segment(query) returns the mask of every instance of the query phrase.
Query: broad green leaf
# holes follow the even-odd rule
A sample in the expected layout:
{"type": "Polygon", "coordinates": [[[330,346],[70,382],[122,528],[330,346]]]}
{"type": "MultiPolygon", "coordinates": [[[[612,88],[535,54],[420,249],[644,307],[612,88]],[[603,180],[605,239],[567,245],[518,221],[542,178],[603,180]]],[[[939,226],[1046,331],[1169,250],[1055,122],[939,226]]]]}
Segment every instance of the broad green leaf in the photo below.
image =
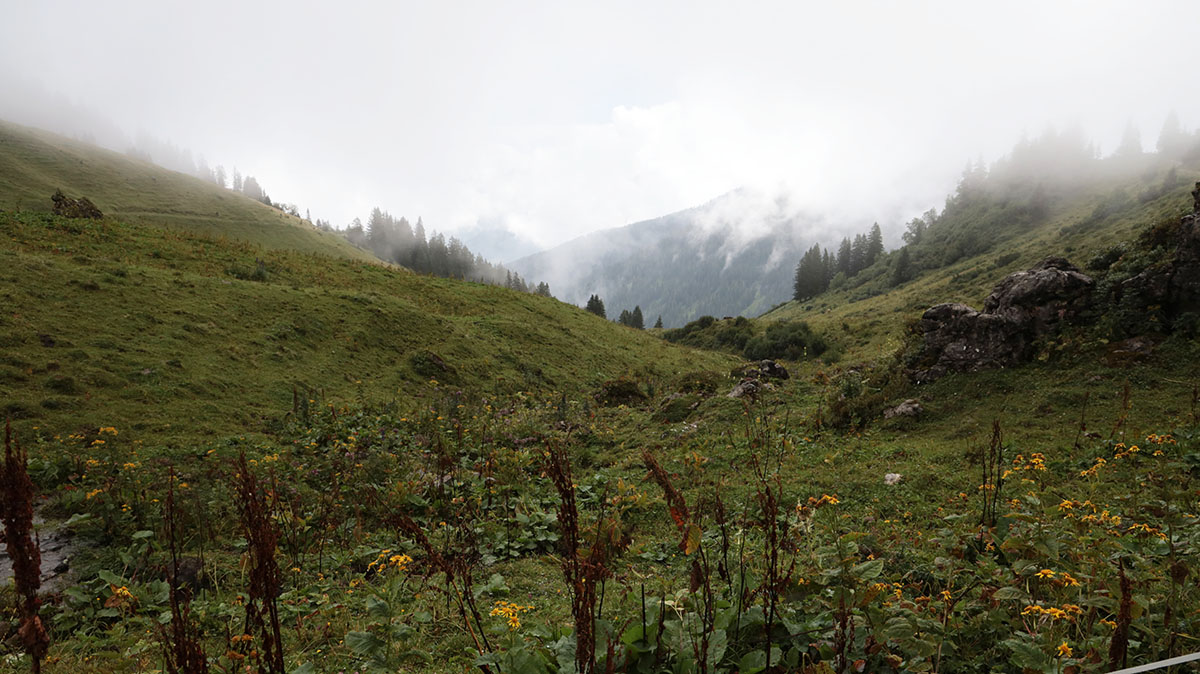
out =
{"type": "Polygon", "coordinates": [[[876,578],[882,573],[884,560],[880,559],[876,559],[858,564],[852,568],[852,574],[860,580],[870,580],[876,578]]]}
{"type": "Polygon", "coordinates": [[[992,596],[995,600],[1025,600],[1028,596],[1027,594],[1023,589],[1011,586],[1007,586],[998,589],[992,596]]]}
{"type": "Polygon", "coordinates": [[[344,638],[344,643],[353,653],[362,657],[376,657],[387,645],[374,634],[367,632],[362,632],[352,631],[347,633],[344,638]]]}
{"type": "Polygon", "coordinates": [[[756,674],[766,668],[766,652],[762,650],[756,650],[746,653],[741,659],[738,667],[740,674],[756,674]]]}
{"type": "Polygon", "coordinates": [[[386,619],[391,617],[391,608],[388,602],[376,596],[369,596],[366,602],[367,614],[374,618],[381,619],[386,619]]]}

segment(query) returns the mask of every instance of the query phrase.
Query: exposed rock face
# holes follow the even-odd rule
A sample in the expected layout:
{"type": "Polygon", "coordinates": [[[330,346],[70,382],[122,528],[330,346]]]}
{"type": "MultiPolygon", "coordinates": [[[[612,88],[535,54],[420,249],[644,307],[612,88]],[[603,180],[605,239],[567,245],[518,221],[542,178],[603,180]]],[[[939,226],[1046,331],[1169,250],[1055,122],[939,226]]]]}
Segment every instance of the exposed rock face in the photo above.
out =
{"type": "Polygon", "coordinates": [[[1065,318],[1076,314],[1088,304],[1094,281],[1065,259],[1060,257],[1049,257],[1027,271],[1013,273],[1000,282],[986,299],[983,313],[997,315],[1031,328],[1038,335],[1047,333],[1065,318]]]}
{"type": "Polygon", "coordinates": [[[1156,265],[1125,281],[1115,291],[1118,300],[1128,295],[1136,299],[1136,303],[1145,306],[1157,305],[1164,308],[1168,321],[1172,321],[1181,314],[1189,312],[1200,313],[1200,182],[1196,182],[1196,187],[1191,193],[1194,200],[1193,212],[1182,217],[1174,236],[1175,251],[1171,259],[1165,264],[1156,265]]]}
{"type": "Polygon", "coordinates": [[[54,203],[52,211],[54,214],[70,218],[82,218],[99,219],[103,217],[102,213],[90,200],[85,197],[74,199],[66,196],[61,190],[57,190],[51,198],[54,203]]]}
{"type": "Polygon", "coordinates": [[[1055,332],[1064,321],[1069,321],[1089,304],[1095,282],[1063,258],[1050,257],[1029,270],[1012,274],[999,283],[985,301],[984,312],[979,312],[964,304],[948,303],[934,306],[923,314],[920,326],[924,338],[918,361],[922,366],[914,375],[917,382],[930,381],[950,372],[971,371],[1015,365],[1030,359],[1034,342],[1040,337],[1055,332]]]}

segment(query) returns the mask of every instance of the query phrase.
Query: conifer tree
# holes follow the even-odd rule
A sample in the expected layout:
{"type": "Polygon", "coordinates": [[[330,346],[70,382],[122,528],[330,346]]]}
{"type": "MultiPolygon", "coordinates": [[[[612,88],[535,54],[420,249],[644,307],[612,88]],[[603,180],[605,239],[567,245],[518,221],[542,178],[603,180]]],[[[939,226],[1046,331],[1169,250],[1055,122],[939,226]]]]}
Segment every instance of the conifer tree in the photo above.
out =
{"type": "Polygon", "coordinates": [[[661,315],[659,315],[656,322],[654,326],[654,328],[660,329],[663,328],[663,323],[661,315]]]}
{"type": "Polygon", "coordinates": [[[843,273],[846,278],[852,275],[852,246],[849,237],[842,239],[838,251],[836,261],[837,271],[843,273]]]}
{"type": "Polygon", "coordinates": [[[875,222],[867,238],[866,261],[864,267],[868,267],[875,263],[884,252],[884,247],[882,233],[879,224],[875,222]]]}
{"type": "Polygon", "coordinates": [[[908,247],[906,246],[901,248],[892,271],[890,282],[891,287],[898,286],[909,280],[912,275],[911,260],[908,247]]]}
{"type": "Polygon", "coordinates": [[[585,309],[590,312],[595,314],[603,318],[606,317],[603,301],[597,295],[592,294],[587,302],[585,309]]]}

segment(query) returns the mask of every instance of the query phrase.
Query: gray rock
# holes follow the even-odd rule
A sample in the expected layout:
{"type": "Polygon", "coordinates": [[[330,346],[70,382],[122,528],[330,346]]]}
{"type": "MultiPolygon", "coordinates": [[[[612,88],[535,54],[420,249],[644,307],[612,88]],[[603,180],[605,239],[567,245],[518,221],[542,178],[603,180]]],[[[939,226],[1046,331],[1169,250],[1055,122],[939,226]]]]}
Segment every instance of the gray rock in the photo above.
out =
{"type": "Polygon", "coordinates": [[[1095,282],[1062,257],[1050,257],[1029,270],[1014,273],[1002,280],[987,298],[982,313],[962,303],[947,303],[931,307],[921,317],[922,346],[916,362],[920,365],[914,375],[915,381],[930,381],[948,373],[1012,366],[1028,360],[1032,355],[1032,346],[1038,338],[1055,332],[1065,322],[1072,320],[1090,303],[1095,282]]]}
{"type": "Polygon", "coordinates": [[[884,411],[883,415],[885,419],[889,419],[899,417],[919,417],[923,410],[919,402],[914,399],[909,399],[898,405],[884,411]]]}
{"type": "Polygon", "coordinates": [[[728,395],[729,398],[736,398],[748,397],[752,399],[756,397],[761,391],[764,385],[756,379],[748,378],[736,385],[728,395]]]}

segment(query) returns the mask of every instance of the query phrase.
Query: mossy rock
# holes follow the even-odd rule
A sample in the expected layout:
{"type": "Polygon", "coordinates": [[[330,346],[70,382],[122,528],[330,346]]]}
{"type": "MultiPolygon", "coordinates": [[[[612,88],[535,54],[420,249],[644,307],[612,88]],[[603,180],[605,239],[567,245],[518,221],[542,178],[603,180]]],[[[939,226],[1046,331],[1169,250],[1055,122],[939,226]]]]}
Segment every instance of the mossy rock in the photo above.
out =
{"type": "Polygon", "coordinates": [[[457,377],[457,371],[442,358],[431,351],[423,350],[412,353],[408,358],[408,363],[413,372],[427,379],[437,379],[445,381],[454,381],[457,377]]]}
{"type": "Polygon", "coordinates": [[[679,391],[683,393],[696,393],[706,395],[714,394],[721,386],[725,378],[718,372],[697,371],[684,374],[679,377],[676,384],[679,391]]]}
{"type": "Polygon", "coordinates": [[[679,395],[670,397],[655,415],[655,419],[663,423],[678,423],[687,419],[703,400],[702,396],[695,394],[679,395]]]}
{"type": "Polygon", "coordinates": [[[636,382],[624,377],[606,381],[594,395],[595,400],[601,405],[607,407],[613,407],[621,405],[634,405],[647,401],[647,396],[642,391],[636,382]]]}

